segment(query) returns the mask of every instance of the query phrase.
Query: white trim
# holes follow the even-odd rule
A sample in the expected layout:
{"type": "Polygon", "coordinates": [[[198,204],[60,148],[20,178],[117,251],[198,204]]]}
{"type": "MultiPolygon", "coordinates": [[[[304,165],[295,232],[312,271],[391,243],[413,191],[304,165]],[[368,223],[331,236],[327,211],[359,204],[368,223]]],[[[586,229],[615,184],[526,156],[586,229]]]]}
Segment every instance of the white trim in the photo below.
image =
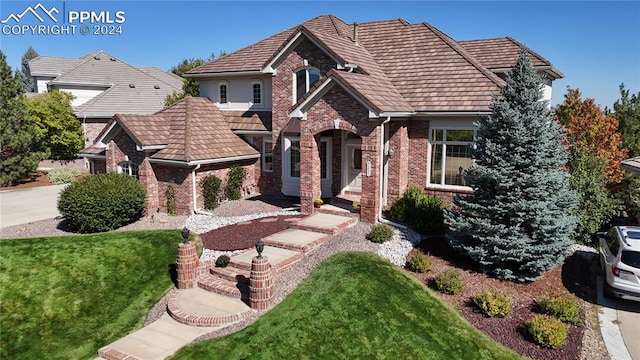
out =
{"type": "Polygon", "coordinates": [[[80,157],[81,157],[89,159],[106,159],[106,155],[92,154],[86,153],[82,153],[82,152],[77,155],[80,157]]]}
{"type": "Polygon", "coordinates": [[[232,132],[237,135],[260,136],[269,135],[270,135],[272,131],[264,130],[233,130],[232,132]]]}
{"type": "Polygon", "coordinates": [[[319,43],[311,36],[304,30],[301,30],[296,33],[278,53],[262,68],[261,72],[266,73],[272,73],[276,70],[274,70],[279,64],[298,44],[304,40],[302,37],[303,36],[313,43],[317,47],[321,50],[333,61],[338,64],[343,63],[338,58],[319,43]]]}
{"type": "Polygon", "coordinates": [[[190,78],[205,78],[210,77],[214,78],[221,77],[240,76],[249,75],[263,75],[265,72],[258,70],[248,71],[239,71],[217,72],[205,73],[189,74],[187,73],[183,74],[183,77],[190,78]]]}
{"type": "Polygon", "coordinates": [[[255,107],[261,107],[264,103],[263,99],[264,97],[264,84],[262,80],[260,79],[253,79],[255,80],[251,80],[251,100],[252,104],[250,105],[258,105],[255,107]],[[255,85],[259,85],[260,93],[260,97],[259,102],[255,102],[254,91],[254,87],[255,85]]]}
{"type": "Polygon", "coordinates": [[[228,104],[229,102],[229,87],[230,89],[229,81],[225,80],[217,81],[218,99],[217,103],[220,104],[228,104]],[[225,102],[222,102],[222,86],[225,86],[225,102]]]}
{"type": "MultiPolygon", "coordinates": [[[[282,136],[282,157],[281,155],[282,172],[281,176],[282,182],[281,192],[285,195],[290,196],[300,196],[300,177],[294,177],[290,176],[291,171],[290,154],[289,150],[291,146],[291,141],[300,141],[300,136],[282,136]]],[[[321,142],[327,143],[326,164],[326,177],[320,179],[321,183],[321,190],[322,196],[326,196],[328,197],[332,195],[332,164],[333,160],[332,151],[332,137],[321,137],[321,142]]],[[[301,162],[303,161],[301,152],[301,162]]]]}
{"type": "Polygon", "coordinates": [[[446,141],[446,130],[472,130],[474,139],[476,138],[477,126],[470,120],[446,121],[432,120],[429,125],[427,137],[427,165],[426,187],[430,189],[448,191],[467,192],[472,191],[471,187],[459,185],[453,185],[445,184],[446,152],[447,145],[467,145],[473,142],[463,141],[446,141]],[[431,165],[433,145],[442,145],[442,156],[440,180],[438,183],[431,183],[431,165]],[[443,130],[443,140],[435,141],[432,138],[432,133],[434,129],[439,129],[443,130]]]}
{"type": "Polygon", "coordinates": [[[136,144],[136,150],[138,151],[157,150],[165,149],[166,145],[159,145],[161,144],[155,145],[146,145],[148,146],[140,145],[136,144]]]}
{"type": "Polygon", "coordinates": [[[310,74],[311,70],[317,71],[318,75],[318,82],[322,76],[321,70],[313,66],[308,65],[306,58],[304,61],[305,65],[299,68],[298,68],[293,71],[292,84],[293,93],[292,100],[292,104],[297,103],[301,97],[305,95],[317,81],[312,84],[310,82],[310,74]],[[299,98],[297,93],[298,89],[297,78],[297,74],[303,70],[305,74],[305,91],[299,98]]]}
{"type": "Polygon", "coordinates": [[[268,138],[263,138],[262,141],[261,158],[261,164],[262,172],[267,173],[273,173],[273,158],[274,160],[273,153],[274,148],[273,146],[273,142],[271,138],[267,139],[268,138]],[[266,149],[267,143],[268,143],[271,149],[271,164],[272,168],[270,169],[266,169],[266,149]]]}

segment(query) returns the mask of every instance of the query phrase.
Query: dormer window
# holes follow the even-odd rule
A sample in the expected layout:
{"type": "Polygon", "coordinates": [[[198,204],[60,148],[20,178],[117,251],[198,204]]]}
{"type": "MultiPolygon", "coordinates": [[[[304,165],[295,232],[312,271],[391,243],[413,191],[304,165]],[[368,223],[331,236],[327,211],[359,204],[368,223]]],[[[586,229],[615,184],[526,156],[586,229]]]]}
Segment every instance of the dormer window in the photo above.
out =
{"type": "Polygon", "coordinates": [[[219,85],[219,101],[221,104],[225,104],[228,103],[228,85],[225,83],[223,83],[219,85]]]}
{"type": "Polygon", "coordinates": [[[300,100],[304,94],[308,92],[311,87],[320,79],[320,71],[315,68],[304,68],[295,72],[295,89],[296,91],[295,96],[296,102],[300,100]]]}

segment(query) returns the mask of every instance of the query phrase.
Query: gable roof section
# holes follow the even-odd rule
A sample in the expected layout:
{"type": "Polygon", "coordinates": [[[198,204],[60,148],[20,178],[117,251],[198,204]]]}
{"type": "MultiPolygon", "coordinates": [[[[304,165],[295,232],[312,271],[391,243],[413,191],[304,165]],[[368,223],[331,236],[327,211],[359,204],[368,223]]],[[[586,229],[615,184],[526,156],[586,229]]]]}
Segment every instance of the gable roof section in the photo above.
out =
{"type": "Polygon", "coordinates": [[[94,52],[91,52],[80,58],[69,58],[45,56],[39,56],[30,60],[28,63],[30,74],[33,76],[58,76],[75,67],[88,57],[93,56],[94,52]]]}
{"type": "Polygon", "coordinates": [[[226,110],[221,112],[229,127],[233,131],[259,131],[270,132],[272,123],[272,113],[269,111],[228,111],[226,110]]]}
{"type": "Polygon", "coordinates": [[[508,69],[513,67],[517,60],[520,47],[526,47],[533,66],[537,68],[551,71],[554,78],[563,78],[564,76],[561,72],[554,68],[550,61],[540,55],[511,37],[506,37],[500,38],[460,41],[458,42],[466,51],[481,62],[487,68],[493,70],[508,69]]]}

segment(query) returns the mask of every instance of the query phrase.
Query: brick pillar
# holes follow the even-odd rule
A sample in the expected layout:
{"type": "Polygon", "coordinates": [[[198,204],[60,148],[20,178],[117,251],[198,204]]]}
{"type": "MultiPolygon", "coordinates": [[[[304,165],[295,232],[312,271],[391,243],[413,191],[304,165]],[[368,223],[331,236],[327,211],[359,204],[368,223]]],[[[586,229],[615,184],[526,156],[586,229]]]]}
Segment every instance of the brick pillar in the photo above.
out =
{"type": "Polygon", "coordinates": [[[300,142],[300,156],[301,160],[300,169],[300,194],[301,212],[305,214],[312,214],[314,211],[313,201],[321,196],[320,168],[321,164],[318,149],[318,143],[320,140],[320,133],[314,136],[305,132],[301,135],[300,142]]]}
{"type": "Polygon", "coordinates": [[[178,246],[177,271],[177,289],[187,289],[195,287],[197,278],[198,259],[195,242],[189,242],[188,244],[180,243],[178,246]]]}
{"type": "Polygon", "coordinates": [[[249,287],[250,292],[249,296],[250,304],[250,308],[258,310],[267,310],[271,304],[275,292],[271,266],[267,257],[258,258],[257,256],[252,258],[249,287]]]}

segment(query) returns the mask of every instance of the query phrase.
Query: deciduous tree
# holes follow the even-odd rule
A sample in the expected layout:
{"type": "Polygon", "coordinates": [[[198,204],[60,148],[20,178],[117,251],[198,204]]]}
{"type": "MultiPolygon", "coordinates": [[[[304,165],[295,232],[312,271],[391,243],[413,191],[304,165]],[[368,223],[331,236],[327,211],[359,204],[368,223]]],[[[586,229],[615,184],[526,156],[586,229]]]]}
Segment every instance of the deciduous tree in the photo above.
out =
{"type": "Polygon", "coordinates": [[[35,125],[34,139],[35,143],[34,149],[45,154],[52,159],[67,160],[76,158],[78,153],[84,146],[84,138],[82,126],[76,117],[71,106],[72,94],[62,91],[53,90],[49,92],[36,95],[32,97],[23,97],[22,103],[26,110],[27,114],[27,119],[35,125]]]}
{"type": "Polygon", "coordinates": [[[22,92],[22,84],[12,72],[6,61],[5,55],[0,51],[0,167],[0,185],[8,184],[28,177],[37,170],[38,163],[41,158],[42,154],[32,151],[33,135],[33,125],[26,118],[20,99],[22,92]]]}
{"type": "Polygon", "coordinates": [[[451,231],[446,235],[452,246],[478,263],[482,271],[499,278],[515,281],[533,281],[562,261],[568,252],[572,242],[570,237],[576,225],[576,219],[571,214],[576,204],[576,193],[569,188],[569,175],[565,169],[567,151],[562,142],[563,131],[551,114],[547,101],[542,101],[543,79],[535,71],[526,52],[522,49],[514,69],[508,74],[505,85],[501,90],[501,96],[494,97],[491,104],[492,115],[481,119],[478,124],[477,140],[472,153],[477,163],[464,173],[466,182],[473,190],[473,195],[454,199],[455,208],[446,214],[451,231]]]}
{"type": "Polygon", "coordinates": [[[556,116],[559,122],[564,125],[567,135],[567,140],[572,153],[578,156],[588,155],[604,159],[606,163],[605,175],[609,184],[619,183],[623,177],[623,173],[619,163],[626,158],[628,150],[622,147],[622,139],[618,130],[618,121],[613,117],[605,114],[595,103],[594,99],[582,100],[579,90],[569,88],[564,102],[557,107],[556,116]]]}

